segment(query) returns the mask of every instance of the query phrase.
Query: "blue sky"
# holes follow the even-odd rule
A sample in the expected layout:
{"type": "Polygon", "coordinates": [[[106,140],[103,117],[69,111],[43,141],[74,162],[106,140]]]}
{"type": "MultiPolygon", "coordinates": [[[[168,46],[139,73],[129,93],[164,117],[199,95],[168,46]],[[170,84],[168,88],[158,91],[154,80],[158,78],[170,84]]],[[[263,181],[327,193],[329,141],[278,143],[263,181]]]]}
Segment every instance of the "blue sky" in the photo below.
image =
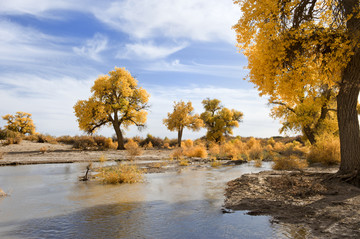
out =
{"type": "MultiPolygon", "coordinates": [[[[243,80],[248,72],[244,69],[248,60],[236,49],[235,34],[231,27],[241,15],[240,9],[229,0],[139,0],[107,1],[84,0],[1,0],[0,5],[0,115],[13,114],[17,111],[31,112],[38,132],[54,135],[78,135],[83,133],[78,129],[72,106],[80,99],[87,99],[90,95],[90,88],[97,77],[102,74],[106,74],[116,66],[128,69],[138,80],[140,85],[151,94],[147,128],[140,133],[135,127],[126,132],[126,136],[131,137],[137,135],[144,136],[149,133],[155,136],[176,138],[176,133],[168,131],[162,123],[162,119],[172,110],[173,102],[181,100],[193,102],[196,114],[203,112],[201,101],[207,97],[220,99],[225,107],[237,109],[244,113],[244,119],[239,128],[234,131],[235,135],[262,137],[278,135],[279,123],[269,117],[269,109],[266,98],[260,98],[253,85],[243,80]]],[[[196,138],[205,135],[205,129],[198,132],[184,131],[184,138],[196,138]]],[[[108,136],[113,135],[113,128],[104,128],[98,133],[108,136]]],[[[5,121],[1,121],[0,126],[4,126],[5,121]]]]}

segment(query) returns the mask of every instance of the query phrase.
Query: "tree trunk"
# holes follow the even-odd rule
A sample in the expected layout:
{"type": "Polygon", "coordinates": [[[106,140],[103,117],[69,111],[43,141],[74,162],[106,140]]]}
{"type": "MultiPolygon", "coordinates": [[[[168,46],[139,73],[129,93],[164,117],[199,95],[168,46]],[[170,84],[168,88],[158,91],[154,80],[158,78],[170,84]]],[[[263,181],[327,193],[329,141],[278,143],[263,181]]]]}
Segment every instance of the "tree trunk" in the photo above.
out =
{"type": "Polygon", "coordinates": [[[308,126],[304,126],[302,131],[303,131],[304,134],[309,141],[311,145],[314,145],[316,143],[314,131],[308,126]]]}
{"type": "MultiPolygon", "coordinates": [[[[355,46],[354,53],[342,74],[339,93],[337,97],[337,112],[339,129],[341,153],[341,159],[340,168],[338,174],[342,175],[348,181],[356,186],[360,186],[360,133],[357,109],[357,105],[360,86],[360,76],[359,72],[360,66],[360,52],[357,46],[355,46]]],[[[354,16],[347,21],[347,31],[352,41],[357,42],[360,34],[360,19],[354,16]]],[[[353,14],[353,10],[358,6],[358,0],[344,0],[339,2],[345,11],[345,16],[348,17],[353,14]]]]}
{"type": "MultiPolygon", "coordinates": [[[[360,89],[358,85],[345,84],[340,87],[339,93],[337,97],[337,104],[338,110],[337,110],[339,130],[340,137],[341,155],[341,162],[340,166],[339,173],[343,174],[347,174],[352,173],[359,171],[360,167],[360,132],[359,127],[358,116],[356,108],[360,89]]],[[[352,74],[358,74],[357,72],[352,74]]]]}
{"type": "Polygon", "coordinates": [[[117,148],[119,150],[125,150],[124,143],[123,135],[122,134],[119,123],[115,123],[114,121],[113,126],[116,133],[118,145],[117,148]]]}
{"type": "Polygon", "coordinates": [[[178,132],[178,147],[181,147],[181,143],[183,131],[183,128],[180,128],[178,132]]]}

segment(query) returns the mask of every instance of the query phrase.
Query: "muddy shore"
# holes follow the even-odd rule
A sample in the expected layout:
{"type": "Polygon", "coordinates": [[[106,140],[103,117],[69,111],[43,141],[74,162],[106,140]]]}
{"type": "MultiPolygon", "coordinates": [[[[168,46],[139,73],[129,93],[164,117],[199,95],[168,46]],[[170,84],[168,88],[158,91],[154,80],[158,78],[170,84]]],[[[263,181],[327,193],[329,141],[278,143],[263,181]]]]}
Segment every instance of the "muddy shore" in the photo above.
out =
{"type": "Polygon", "coordinates": [[[349,184],[330,178],[337,171],[337,167],[329,168],[310,168],[302,172],[278,171],[268,171],[255,174],[248,174],[227,183],[225,205],[226,208],[234,210],[247,210],[249,215],[268,215],[273,217],[272,223],[287,224],[296,225],[299,231],[293,233],[298,236],[302,234],[299,238],[360,238],[360,189],[349,184]],[[311,232],[304,237],[304,230],[311,232]]]}

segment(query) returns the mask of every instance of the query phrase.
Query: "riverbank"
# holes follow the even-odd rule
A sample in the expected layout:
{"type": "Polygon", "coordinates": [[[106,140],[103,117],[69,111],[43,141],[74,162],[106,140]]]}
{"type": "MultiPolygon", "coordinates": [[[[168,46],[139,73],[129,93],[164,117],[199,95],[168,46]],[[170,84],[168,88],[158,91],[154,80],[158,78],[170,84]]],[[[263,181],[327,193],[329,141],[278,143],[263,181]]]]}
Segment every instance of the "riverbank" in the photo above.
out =
{"type": "Polygon", "coordinates": [[[273,217],[272,223],[287,224],[295,224],[302,230],[305,228],[309,229],[316,238],[351,238],[360,237],[360,189],[346,183],[335,180],[330,180],[332,174],[336,172],[337,167],[331,168],[310,168],[302,172],[278,171],[268,171],[255,174],[248,174],[227,183],[225,207],[234,210],[247,210],[249,215],[268,215],[273,217]]]}
{"type": "MultiPolygon", "coordinates": [[[[19,144],[14,144],[0,147],[0,151],[4,153],[1,160],[0,158],[0,166],[14,165],[37,164],[65,163],[86,162],[99,162],[101,157],[105,157],[106,160],[111,161],[119,161],[128,160],[129,158],[126,151],[116,150],[95,151],[87,150],[81,150],[73,149],[71,145],[43,143],[37,143],[24,140],[19,144]]],[[[142,156],[136,156],[136,160],[161,160],[168,159],[171,152],[171,150],[161,150],[152,149],[148,150],[144,150],[142,156]]]]}

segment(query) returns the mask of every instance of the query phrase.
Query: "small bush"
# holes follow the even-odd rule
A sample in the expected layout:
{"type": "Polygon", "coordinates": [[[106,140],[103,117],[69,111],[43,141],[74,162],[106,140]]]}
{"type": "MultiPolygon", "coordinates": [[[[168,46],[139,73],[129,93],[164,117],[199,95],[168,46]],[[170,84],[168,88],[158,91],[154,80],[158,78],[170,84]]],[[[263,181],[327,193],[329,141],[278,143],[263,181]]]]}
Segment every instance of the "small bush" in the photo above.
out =
{"type": "Polygon", "coordinates": [[[166,149],[170,149],[171,148],[169,143],[164,143],[163,148],[166,149]]]}
{"type": "Polygon", "coordinates": [[[182,141],[183,145],[181,146],[184,146],[186,148],[190,148],[194,146],[192,145],[194,145],[192,140],[190,139],[185,140],[183,143],[182,141]]]}
{"type": "Polygon", "coordinates": [[[180,159],[184,156],[183,151],[183,149],[181,148],[176,148],[170,155],[171,158],[180,159]]]}
{"type": "Polygon", "coordinates": [[[150,141],[147,145],[146,144],[144,148],[147,149],[152,149],[153,147],[152,143],[150,141]]]}
{"type": "Polygon", "coordinates": [[[239,151],[237,147],[236,147],[234,143],[230,142],[226,142],[226,143],[221,144],[220,149],[220,154],[223,156],[228,157],[232,160],[238,160],[239,156],[239,151]]]}
{"type": "Polygon", "coordinates": [[[93,138],[94,137],[86,136],[77,136],[73,139],[75,140],[73,146],[76,149],[86,150],[87,149],[92,149],[92,148],[96,147],[96,143],[93,138]]]}
{"type": "Polygon", "coordinates": [[[182,166],[188,166],[189,165],[189,161],[185,159],[181,159],[180,161],[179,159],[179,165],[182,166]]]}
{"type": "Polygon", "coordinates": [[[127,152],[127,154],[131,157],[129,158],[134,159],[135,156],[138,156],[142,154],[142,150],[136,142],[131,139],[125,144],[125,148],[127,152]]]}
{"type": "Polygon", "coordinates": [[[100,173],[99,172],[98,177],[103,183],[108,184],[132,183],[141,182],[143,179],[143,171],[139,169],[134,165],[120,164],[120,165],[113,167],[109,167],[101,168],[99,169],[100,173]]]}
{"type": "Polygon", "coordinates": [[[35,136],[39,137],[38,138],[37,142],[40,143],[44,143],[57,144],[57,141],[55,137],[48,135],[39,134],[35,136]]]}
{"type": "Polygon", "coordinates": [[[215,159],[216,160],[213,160],[210,164],[211,167],[217,167],[221,165],[221,162],[215,159]]]}
{"type": "Polygon", "coordinates": [[[254,165],[255,167],[260,168],[262,165],[262,160],[260,159],[256,159],[254,165]]]}
{"type": "Polygon", "coordinates": [[[148,145],[150,141],[152,143],[153,147],[157,148],[161,148],[164,144],[164,143],[163,139],[157,137],[151,136],[153,135],[148,134],[146,138],[139,143],[140,146],[143,147],[146,145],[148,145]]]}
{"type": "Polygon", "coordinates": [[[303,169],[309,166],[306,160],[298,158],[297,156],[293,155],[289,156],[291,157],[278,157],[274,159],[274,163],[272,167],[275,170],[292,170],[303,169]]]}
{"type": "Polygon", "coordinates": [[[117,149],[118,144],[116,143],[118,142],[113,142],[112,138],[107,138],[105,141],[105,149],[117,149]]]}
{"type": "Polygon", "coordinates": [[[13,138],[7,138],[7,140],[2,144],[4,145],[19,144],[22,142],[22,138],[19,136],[17,136],[13,138]]]}
{"type": "Polygon", "coordinates": [[[48,148],[44,146],[40,148],[39,151],[44,154],[46,153],[48,149],[46,149],[48,148]]]}
{"type": "Polygon", "coordinates": [[[101,155],[99,159],[100,164],[101,163],[103,163],[107,160],[105,156],[106,155],[101,155]]]}
{"type": "Polygon", "coordinates": [[[317,162],[321,163],[325,165],[332,165],[340,163],[340,143],[338,138],[330,135],[325,135],[318,138],[316,144],[313,146],[311,146],[310,151],[307,157],[309,163],[317,163],[317,162]]]}
{"type": "Polygon", "coordinates": [[[205,147],[206,146],[198,145],[196,146],[184,149],[184,155],[188,157],[194,157],[207,158],[207,151],[205,147]]]}
{"type": "Polygon", "coordinates": [[[64,136],[57,137],[57,141],[60,143],[71,145],[75,145],[74,144],[76,140],[74,139],[79,136],[77,136],[73,137],[68,135],[64,136]]]}

